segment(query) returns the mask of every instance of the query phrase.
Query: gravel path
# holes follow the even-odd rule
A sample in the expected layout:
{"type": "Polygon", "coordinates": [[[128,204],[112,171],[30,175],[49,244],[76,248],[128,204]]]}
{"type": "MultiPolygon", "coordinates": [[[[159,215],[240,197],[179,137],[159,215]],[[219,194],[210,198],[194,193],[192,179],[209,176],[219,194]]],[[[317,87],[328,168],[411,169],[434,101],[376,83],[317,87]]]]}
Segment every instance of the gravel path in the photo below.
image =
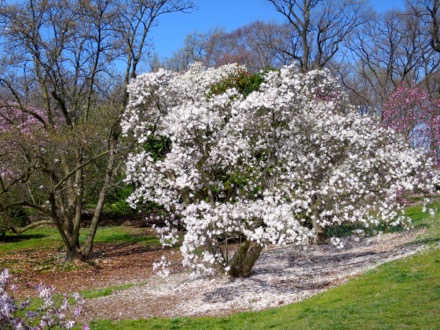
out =
{"type": "Polygon", "coordinates": [[[201,277],[193,277],[185,272],[173,274],[166,278],[152,277],[147,284],[120,291],[108,296],[89,300],[90,309],[86,318],[95,319],[135,319],[155,317],[202,316],[220,316],[242,311],[259,310],[294,303],[338,285],[355,276],[388,261],[409,256],[420,250],[421,246],[408,243],[413,242],[418,232],[413,231],[405,233],[388,234],[368,239],[343,238],[344,248],[340,249],[330,245],[310,246],[305,249],[296,250],[292,247],[275,247],[266,249],[255,266],[252,274],[249,278],[232,280],[226,277],[211,280],[201,277]]]}

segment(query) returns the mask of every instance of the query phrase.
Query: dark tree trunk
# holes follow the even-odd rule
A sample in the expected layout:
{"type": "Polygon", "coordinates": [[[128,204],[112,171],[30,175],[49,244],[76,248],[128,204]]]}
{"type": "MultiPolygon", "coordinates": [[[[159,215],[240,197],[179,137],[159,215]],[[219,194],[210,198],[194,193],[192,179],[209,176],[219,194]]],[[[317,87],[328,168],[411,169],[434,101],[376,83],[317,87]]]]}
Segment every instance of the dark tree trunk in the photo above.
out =
{"type": "Polygon", "coordinates": [[[65,261],[67,262],[71,262],[75,260],[79,260],[84,261],[85,259],[77,247],[66,246],[65,261]]]}
{"type": "Polygon", "coordinates": [[[248,277],[252,270],[264,247],[248,240],[246,240],[238,249],[231,260],[229,266],[230,266],[229,275],[234,278],[241,277],[248,277]]]}

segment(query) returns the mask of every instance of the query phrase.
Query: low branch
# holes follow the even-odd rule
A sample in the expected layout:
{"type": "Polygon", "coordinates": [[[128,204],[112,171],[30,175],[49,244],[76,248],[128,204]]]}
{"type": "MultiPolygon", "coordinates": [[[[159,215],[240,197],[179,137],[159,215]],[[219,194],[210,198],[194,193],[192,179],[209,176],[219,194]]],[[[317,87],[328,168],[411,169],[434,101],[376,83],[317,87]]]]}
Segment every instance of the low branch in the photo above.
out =
{"type": "Polygon", "coordinates": [[[0,232],[11,232],[15,234],[20,234],[30,229],[40,226],[53,224],[53,220],[40,220],[42,221],[37,221],[30,224],[24,227],[0,225],[0,232]]]}

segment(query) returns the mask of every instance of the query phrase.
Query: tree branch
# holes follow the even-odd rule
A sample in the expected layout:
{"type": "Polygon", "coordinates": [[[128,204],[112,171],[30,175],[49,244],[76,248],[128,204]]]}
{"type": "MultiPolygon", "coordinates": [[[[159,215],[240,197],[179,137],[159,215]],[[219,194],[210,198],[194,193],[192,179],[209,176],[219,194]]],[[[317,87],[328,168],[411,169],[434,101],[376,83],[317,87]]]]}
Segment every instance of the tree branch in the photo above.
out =
{"type": "Polygon", "coordinates": [[[24,227],[0,225],[0,232],[11,232],[18,235],[21,234],[26,231],[33,228],[44,225],[49,225],[53,224],[53,220],[41,220],[32,223],[24,227]]]}

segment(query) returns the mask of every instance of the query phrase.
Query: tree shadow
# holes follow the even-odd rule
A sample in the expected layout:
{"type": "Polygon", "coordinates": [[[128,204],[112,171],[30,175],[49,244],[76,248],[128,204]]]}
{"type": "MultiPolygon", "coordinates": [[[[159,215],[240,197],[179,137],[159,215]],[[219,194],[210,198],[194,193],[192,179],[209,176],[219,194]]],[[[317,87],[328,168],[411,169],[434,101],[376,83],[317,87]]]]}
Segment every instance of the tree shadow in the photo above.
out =
{"type": "Polygon", "coordinates": [[[117,257],[122,257],[132,255],[141,254],[149,252],[155,252],[168,250],[173,248],[164,248],[158,244],[154,244],[140,245],[137,243],[133,243],[128,243],[108,244],[96,244],[94,250],[91,255],[91,260],[98,259],[117,257]]]}
{"type": "Polygon", "coordinates": [[[439,243],[440,241],[440,237],[429,237],[431,238],[427,238],[417,239],[413,242],[408,243],[405,245],[410,246],[417,246],[422,245],[435,243],[439,243]]]}
{"type": "Polygon", "coordinates": [[[22,234],[18,235],[8,235],[0,236],[0,243],[15,243],[31,239],[40,239],[45,237],[48,235],[40,234],[22,234]]]}

